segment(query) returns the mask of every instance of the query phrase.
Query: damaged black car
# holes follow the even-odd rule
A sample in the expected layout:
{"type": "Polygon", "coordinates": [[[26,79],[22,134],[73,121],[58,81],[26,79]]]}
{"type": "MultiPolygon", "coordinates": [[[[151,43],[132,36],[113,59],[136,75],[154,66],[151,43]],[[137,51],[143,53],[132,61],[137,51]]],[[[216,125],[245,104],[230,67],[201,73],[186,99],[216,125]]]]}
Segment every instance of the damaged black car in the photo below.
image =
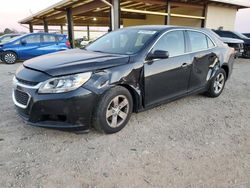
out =
{"type": "Polygon", "coordinates": [[[128,122],[133,112],[139,112],[176,99],[192,94],[203,93],[210,97],[218,97],[222,92],[226,83],[232,72],[235,51],[219,39],[203,30],[186,27],[166,26],[139,26],[130,27],[111,32],[98,39],[83,49],[74,49],[42,56],[26,61],[17,71],[13,80],[13,100],[19,115],[29,124],[43,127],[89,129],[92,125],[98,130],[105,133],[114,133],[120,131],[128,122]]]}

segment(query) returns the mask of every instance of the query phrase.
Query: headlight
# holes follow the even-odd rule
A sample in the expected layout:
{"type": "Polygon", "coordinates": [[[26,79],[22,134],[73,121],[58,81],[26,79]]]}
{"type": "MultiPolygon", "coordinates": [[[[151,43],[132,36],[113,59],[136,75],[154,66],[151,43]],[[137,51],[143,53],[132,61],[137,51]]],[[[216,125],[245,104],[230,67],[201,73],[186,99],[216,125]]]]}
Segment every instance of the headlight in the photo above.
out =
{"type": "Polygon", "coordinates": [[[86,72],[88,73],[84,73],[66,76],[54,78],[48,80],[43,83],[42,84],[39,89],[38,92],[39,93],[61,93],[71,91],[76,89],[80,87],[90,79],[92,73],[90,72],[86,72]]]}

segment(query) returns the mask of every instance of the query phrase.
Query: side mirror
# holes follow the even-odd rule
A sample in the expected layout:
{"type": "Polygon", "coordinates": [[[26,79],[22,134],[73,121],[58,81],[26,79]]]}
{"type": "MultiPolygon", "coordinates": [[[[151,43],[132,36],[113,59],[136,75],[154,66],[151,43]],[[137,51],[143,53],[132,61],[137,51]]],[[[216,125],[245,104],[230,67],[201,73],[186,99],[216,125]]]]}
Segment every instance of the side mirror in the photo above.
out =
{"type": "Polygon", "coordinates": [[[169,53],[170,52],[161,50],[157,50],[152,53],[149,53],[147,57],[148,60],[159,59],[165,59],[169,58],[169,53]]]}
{"type": "Polygon", "coordinates": [[[23,45],[23,46],[27,44],[27,41],[25,40],[21,40],[21,45],[23,45]]]}

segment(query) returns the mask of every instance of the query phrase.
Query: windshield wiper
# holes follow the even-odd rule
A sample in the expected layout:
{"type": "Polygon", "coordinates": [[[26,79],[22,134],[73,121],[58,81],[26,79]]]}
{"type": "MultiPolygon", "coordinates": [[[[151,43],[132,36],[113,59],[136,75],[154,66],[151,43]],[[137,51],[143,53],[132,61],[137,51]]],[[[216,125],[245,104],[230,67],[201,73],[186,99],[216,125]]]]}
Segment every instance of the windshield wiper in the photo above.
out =
{"type": "Polygon", "coordinates": [[[92,50],[94,52],[105,53],[103,51],[97,50],[96,51],[92,50]]]}

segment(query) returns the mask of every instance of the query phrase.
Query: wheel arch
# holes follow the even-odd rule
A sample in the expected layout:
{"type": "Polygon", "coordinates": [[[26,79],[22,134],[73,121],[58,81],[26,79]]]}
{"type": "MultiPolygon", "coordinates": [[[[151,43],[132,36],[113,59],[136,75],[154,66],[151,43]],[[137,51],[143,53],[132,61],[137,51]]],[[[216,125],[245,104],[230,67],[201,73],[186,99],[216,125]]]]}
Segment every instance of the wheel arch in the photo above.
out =
{"type": "Polygon", "coordinates": [[[8,52],[10,52],[15,53],[15,54],[17,58],[17,61],[19,59],[19,55],[16,51],[11,49],[6,49],[8,50],[3,51],[3,55],[4,54],[8,52]]]}
{"type": "Polygon", "coordinates": [[[226,73],[226,79],[228,79],[229,73],[229,68],[227,64],[223,64],[221,67],[226,73]]]}
{"type": "Polygon", "coordinates": [[[141,102],[141,94],[139,93],[138,92],[135,88],[130,85],[126,84],[119,84],[117,85],[125,88],[130,92],[130,93],[132,97],[133,101],[133,112],[137,112],[141,107],[142,103],[141,102]]]}

